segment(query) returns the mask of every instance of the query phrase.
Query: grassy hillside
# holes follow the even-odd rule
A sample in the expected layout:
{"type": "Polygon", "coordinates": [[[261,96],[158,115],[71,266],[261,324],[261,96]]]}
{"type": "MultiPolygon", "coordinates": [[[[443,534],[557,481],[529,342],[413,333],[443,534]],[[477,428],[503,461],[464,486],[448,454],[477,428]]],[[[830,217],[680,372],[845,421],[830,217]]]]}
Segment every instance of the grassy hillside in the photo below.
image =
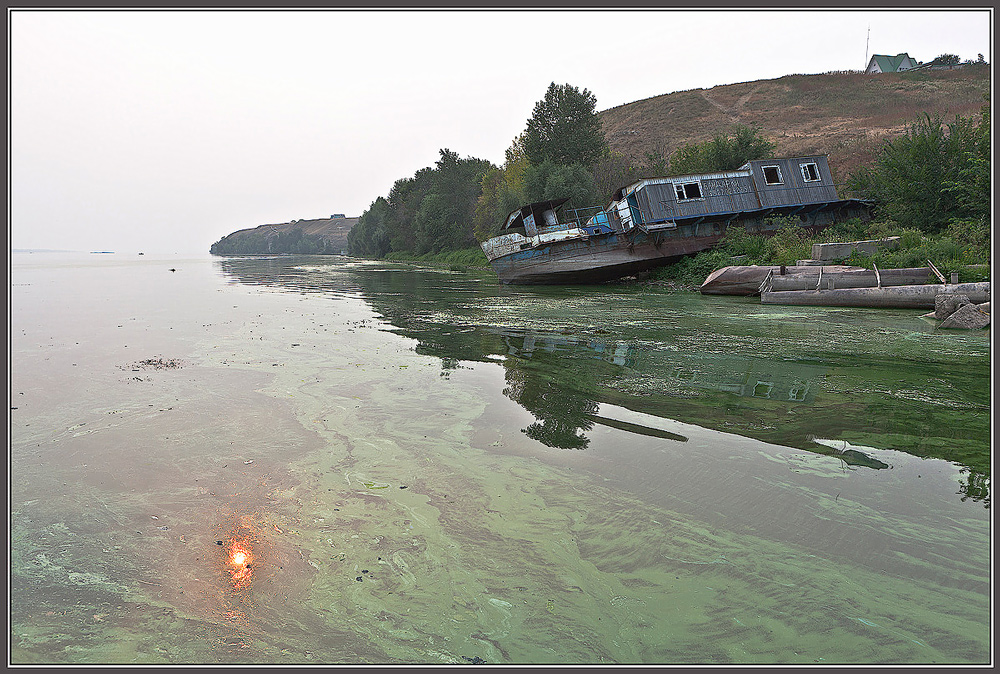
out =
{"type": "MultiPolygon", "coordinates": [[[[644,164],[648,152],[668,157],[681,146],[704,141],[730,131],[735,124],[757,127],[763,136],[775,143],[777,156],[827,154],[836,183],[843,183],[856,168],[871,164],[882,141],[902,134],[909,125],[925,114],[950,122],[957,116],[977,116],[991,85],[989,65],[971,65],[959,69],[871,75],[856,72],[798,75],[671,93],[612,108],[599,113],[605,136],[612,151],[633,158],[636,164],[644,164]]],[[[331,218],[267,225],[236,231],[212,246],[213,254],[265,254],[270,251],[338,253],[347,249],[347,234],[359,218],[331,218]]]]}
{"type": "Polygon", "coordinates": [[[612,150],[640,160],[653,151],[667,157],[682,145],[708,140],[738,124],[758,127],[764,136],[776,143],[777,156],[827,154],[836,182],[843,182],[857,167],[870,163],[882,139],[901,134],[909,124],[925,113],[950,122],[956,115],[969,116],[978,113],[991,84],[989,65],[948,70],[868,75],[859,72],[798,75],[671,93],[601,111],[604,133],[612,150]]]}

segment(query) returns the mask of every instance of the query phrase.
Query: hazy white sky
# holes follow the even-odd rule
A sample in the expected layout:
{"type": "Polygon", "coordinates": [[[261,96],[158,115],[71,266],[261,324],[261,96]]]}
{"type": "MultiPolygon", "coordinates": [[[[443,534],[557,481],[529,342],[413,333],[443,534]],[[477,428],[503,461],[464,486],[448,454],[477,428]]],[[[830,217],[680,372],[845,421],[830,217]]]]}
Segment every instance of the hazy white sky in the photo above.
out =
{"type": "Polygon", "coordinates": [[[440,148],[502,164],[506,148],[520,132],[551,81],[586,88],[595,93],[599,110],[670,92],[805,73],[865,68],[867,55],[906,53],[923,62],[945,52],[973,59],[980,53],[992,63],[990,10],[940,11],[185,11],[9,10],[10,247],[160,253],[206,253],[212,242],[237,229],[341,213],[356,217],[400,179],[436,162],[440,148]]]}

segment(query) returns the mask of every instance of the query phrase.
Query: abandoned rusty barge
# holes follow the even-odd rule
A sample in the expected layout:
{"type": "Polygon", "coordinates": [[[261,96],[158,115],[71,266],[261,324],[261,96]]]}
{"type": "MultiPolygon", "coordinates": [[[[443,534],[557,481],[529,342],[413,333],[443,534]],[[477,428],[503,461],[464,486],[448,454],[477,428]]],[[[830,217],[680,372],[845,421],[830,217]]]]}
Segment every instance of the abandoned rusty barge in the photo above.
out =
{"type": "Polygon", "coordinates": [[[643,179],[618,190],[609,206],[587,218],[570,218],[560,222],[560,210],[567,200],[551,200],[526,205],[512,212],[501,227],[503,233],[480,244],[502,284],[580,284],[599,283],[640,273],[715,246],[730,226],[741,225],[752,231],[766,234],[777,227],[770,221],[776,216],[797,216],[801,226],[816,230],[834,222],[870,214],[870,204],[860,200],[839,198],[825,155],[751,161],[736,170],[704,174],[643,179]]]}

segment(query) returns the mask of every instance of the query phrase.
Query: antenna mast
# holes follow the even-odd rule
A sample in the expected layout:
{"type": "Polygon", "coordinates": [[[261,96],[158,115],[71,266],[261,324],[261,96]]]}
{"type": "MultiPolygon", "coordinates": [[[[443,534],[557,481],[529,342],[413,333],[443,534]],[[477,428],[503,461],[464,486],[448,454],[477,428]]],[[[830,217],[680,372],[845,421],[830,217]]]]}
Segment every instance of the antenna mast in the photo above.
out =
{"type": "Polygon", "coordinates": [[[869,24],[867,33],[866,42],[866,46],[865,65],[864,67],[867,71],[868,63],[868,54],[870,35],[870,24],[869,24]]]}

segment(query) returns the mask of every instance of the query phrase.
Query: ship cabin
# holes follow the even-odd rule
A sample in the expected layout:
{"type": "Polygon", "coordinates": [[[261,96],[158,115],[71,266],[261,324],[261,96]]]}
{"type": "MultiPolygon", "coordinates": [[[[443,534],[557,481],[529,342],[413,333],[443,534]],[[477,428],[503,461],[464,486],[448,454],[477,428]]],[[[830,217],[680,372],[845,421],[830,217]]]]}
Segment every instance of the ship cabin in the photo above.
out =
{"type": "Polygon", "coordinates": [[[558,223],[557,212],[568,199],[560,199],[533,203],[523,206],[509,214],[506,221],[502,227],[503,230],[517,232],[527,237],[533,237],[538,235],[540,231],[556,227],[558,223]]]}
{"type": "Polygon", "coordinates": [[[660,231],[707,222],[722,228],[733,222],[762,223],[765,217],[776,215],[798,216],[803,224],[820,225],[844,216],[844,210],[857,209],[857,215],[863,215],[868,209],[861,201],[839,199],[825,154],[802,157],[752,160],[735,170],[703,174],[643,179],[618,190],[607,212],[610,216],[610,225],[617,231],[627,231],[637,226],[648,231],[660,231]]]}
{"type": "Polygon", "coordinates": [[[576,239],[581,239],[600,234],[608,234],[613,231],[606,213],[599,212],[585,222],[586,214],[600,209],[589,209],[573,210],[570,217],[562,219],[561,207],[568,202],[567,198],[532,203],[521,207],[510,213],[501,227],[502,233],[480,244],[489,261],[508,254],[541,245],[576,239]]]}
{"type": "MultiPolygon", "coordinates": [[[[507,232],[518,233],[529,238],[551,233],[572,230],[581,235],[597,235],[611,232],[612,230],[607,214],[599,211],[584,223],[582,214],[584,209],[574,210],[571,216],[567,218],[562,217],[561,209],[568,200],[567,198],[537,202],[526,205],[510,213],[501,229],[507,232]]],[[[591,212],[597,209],[585,209],[591,212]]]]}

